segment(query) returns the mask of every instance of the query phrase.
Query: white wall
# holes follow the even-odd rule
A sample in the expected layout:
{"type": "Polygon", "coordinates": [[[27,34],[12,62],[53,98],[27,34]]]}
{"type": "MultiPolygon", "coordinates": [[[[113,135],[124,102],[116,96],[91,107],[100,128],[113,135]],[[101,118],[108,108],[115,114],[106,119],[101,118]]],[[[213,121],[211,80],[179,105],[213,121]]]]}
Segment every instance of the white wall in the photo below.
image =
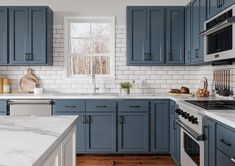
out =
{"type": "Polygon", "coordinates": [[[69,16],[73,15],[78,16],[116,16],[117,18],[117,23],[122,25],[125,24],[125,20],[126,6],[136,5],[155,6],[165,6],[163,5],[170,6],[168,5],[175,6],[182,6],[186,5],[189,1],[190,0],[0,0],[0,6],[16,6],[20,5],[23,6],[39,6],[37,5],[50,6],[54,11],[54,22],[57,26],[58,25],[63,23],[63,16],[69,16]]]}

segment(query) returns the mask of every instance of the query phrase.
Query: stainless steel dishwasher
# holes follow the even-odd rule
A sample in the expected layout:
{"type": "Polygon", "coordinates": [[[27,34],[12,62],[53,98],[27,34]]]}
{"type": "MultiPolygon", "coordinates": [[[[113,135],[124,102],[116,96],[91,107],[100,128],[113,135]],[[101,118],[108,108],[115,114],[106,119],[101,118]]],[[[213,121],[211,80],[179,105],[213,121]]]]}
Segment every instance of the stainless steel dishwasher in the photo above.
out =
{"type": "Polygon", "coordinates": [[[52,109],[53,101],[51,100],[43,100],[45,99],[37,100],[24,100],[18,99],[20,100],[11,100],[8,102],[9,108],[9,115],[12,116],[51,116],[52,114],[52,109]]]}

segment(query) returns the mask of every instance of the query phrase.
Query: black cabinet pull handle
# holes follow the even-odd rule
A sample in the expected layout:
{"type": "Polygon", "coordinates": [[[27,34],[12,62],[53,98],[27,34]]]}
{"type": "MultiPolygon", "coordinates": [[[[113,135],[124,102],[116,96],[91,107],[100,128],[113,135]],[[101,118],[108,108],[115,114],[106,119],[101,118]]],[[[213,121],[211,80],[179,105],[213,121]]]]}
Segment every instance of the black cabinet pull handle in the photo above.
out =
{"type": "Polygon", "coordinates": [[[140,108],[140,106],[138,105],[131,105],[128,107],[133,108],[140,108]]]}
{"type": "Polygon", "coordinates": [[[188,60],[190,60],[190,51],[188,51],[188,60]]]}
{"type": "Polygon", "coordinates": [[[108,106],[104,105],[97,105],[96,108],[106,108],[108,106]]]}
{"type": "Polygon", "coordinates": [[[231,147],[231,143],[228,142],[223,139],[219,140],[224,144],[230,147],[231,147]]]}
{"type": "Polygon", "coordinates": [[[66,108],[76,108],[78,106],[74,105],[65,105],[66,108]]]}
{"type": "Polygon", "coordinates": [[[123,116],[119,116],[119,124],[124,124],[124,117],[123,116]]]}
{"type": "Polygon", "coordinates": [[[33,54],[31,53],[27,54],[29,55],[29,60],[32,61],[33,59],[33,54]]]}
{"type": "Polygon", "coordinates": [[[25,60],[28,61],[29,60],[29,56],[28,55],[30,54],[26,53],[25,54],[25,60]]]}
{"type": "Polygon", "coordinates": [[[87,117],[87,124],[91,124],[91,116],[89,114],[87,117]]]}
{"type": "Polygon", "coordinates": [[[86,124],[86,116],[83,116],[83,124],[86,124]]]}
{"type": "Polygon", "coordinates": [[[195,57],[198,58],[199,58],[199,49],[195,49],[195,57]]]}

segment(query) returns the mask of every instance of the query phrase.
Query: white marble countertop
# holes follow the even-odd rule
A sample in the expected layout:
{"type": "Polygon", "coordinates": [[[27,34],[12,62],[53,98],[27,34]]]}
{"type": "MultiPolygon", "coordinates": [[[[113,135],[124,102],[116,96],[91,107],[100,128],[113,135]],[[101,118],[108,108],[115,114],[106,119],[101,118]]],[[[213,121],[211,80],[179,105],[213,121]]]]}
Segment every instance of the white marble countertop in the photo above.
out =
{"type": "Polygon", "coordinates": [[[31,117],[1,116],[0,119],[0,166],[26,166],[37,165],[42,162],[45,158],[60,142],[66,135],[74,126],[78,117],[79,116],[61,116],[39,117],[31,117]]]}
{"type": "MultiPolygon", "coordinates": [[[[199,97],[179,96],[171,96],[167,93],[147,94],[133,94],[126,96],[120,96],[119,94],[109,93],[102,93],[94,95],[81,93],[75,94],[77,93],[71,93],[67,94],[61,93],[46,93],[39,95],[32,94],[16,93],[12,93],[10,94],[0,94],[0,99],[117,99],[115,100],[122,99],[169,99],[180,102],[180,101],[189,100],[235,100],[234,98],[209,97],[199,97]]],[[[205,115],[206,115],[212,118],[235,128],[235,118],[231,118],[231,117],[235,117],[235,110],[233,111],[222,110],[212,111],[203,110],[205,115]]],[[[184,103],[191,107],[196,107],[196,109],[202,109],[200,108],[192,105],[185,102],[184,103]]]]}

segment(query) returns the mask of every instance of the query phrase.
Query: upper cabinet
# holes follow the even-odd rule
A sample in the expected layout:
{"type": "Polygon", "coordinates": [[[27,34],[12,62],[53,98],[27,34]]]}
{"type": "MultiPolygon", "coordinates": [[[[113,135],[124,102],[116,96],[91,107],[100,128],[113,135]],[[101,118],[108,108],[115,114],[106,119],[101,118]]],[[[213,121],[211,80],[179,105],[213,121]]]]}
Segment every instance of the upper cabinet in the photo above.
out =
{"type": "Polygon", "coordinates": [[[7,62],[8,48],[7,50],[8,46],[7,48],[8,38],[8,9],[6,8],[0,7],[0,37],[1,35],[0,42],[0,64],[6,64],[7,62]]]}
{"type": "Polygon", "coordinates": [[[235,1],[233,0],[207,0],[207,4],[208,8],[207,7],[208,11],[207,9],[208,18],[209,18],[217,14],[226,8],[230,6],[235,3],[235,1]]]}
{"type": "MultiPolygon", "coordinates": [[[[51,9],[47,7],[8,7],[10,8],[4,7],[6,8],[1,8],[6,10],[7,14],[7,23],[9,31],[4,33],[4,27],[3,29],[0,24],[0,34],[3,33],[8,34],[8,39],[7,37],[4,43],[0,42],[0,47],[7,47],[5,52],[9,52],[8,54],[0,52],[0,64],[5,65],[52,65],[52,52],[53,54],[52,45],[53,40],[52,36],[53,32],[52,33],[53,19],[53,13],[51,9]]],[[[3,20],[0,9],[0,21],[3,22],[3,20]]]]}
{"type": "Polygon", "coordinates": [[[167,16],[166,19],[166,53],[167,61],[166,59],[167,64],[184,64],[184,19],[184,8],[180,7],[170,7],[166,9],[167,16]]]}
{"type": "Polygon", "coordinates": [[[189,3],[185,8],[185,62],[186,64],[190,64],[191,62],[191,3],[189,3]]]}
{"type": "Polygon", "coordinates": [[[193,0],[191,3],[191,64],[203,63],[204,59],[204,43],[203,36],[198,35],[204,30],[204,20],[205,22],[207,17],[206,10],[206,0],[193,0]]]}
{"type": "Polygon", "coordinates": [[[184,62],[184,13],[183,8],[179,7],[168,7],[170,8],[162,7],[127,7],[127,65],[153,65],[176,64],[183,64],[184,62]],[[177,45],[175,45],[174,41],[177,41],[177,45]]]}
{"type": "Polygon", "coordinates": [[[127,53],[128,57],[127,61],[128,65],[153,64],[164,64],[164,9],[159,7],[127,7],[127,53]]]}

